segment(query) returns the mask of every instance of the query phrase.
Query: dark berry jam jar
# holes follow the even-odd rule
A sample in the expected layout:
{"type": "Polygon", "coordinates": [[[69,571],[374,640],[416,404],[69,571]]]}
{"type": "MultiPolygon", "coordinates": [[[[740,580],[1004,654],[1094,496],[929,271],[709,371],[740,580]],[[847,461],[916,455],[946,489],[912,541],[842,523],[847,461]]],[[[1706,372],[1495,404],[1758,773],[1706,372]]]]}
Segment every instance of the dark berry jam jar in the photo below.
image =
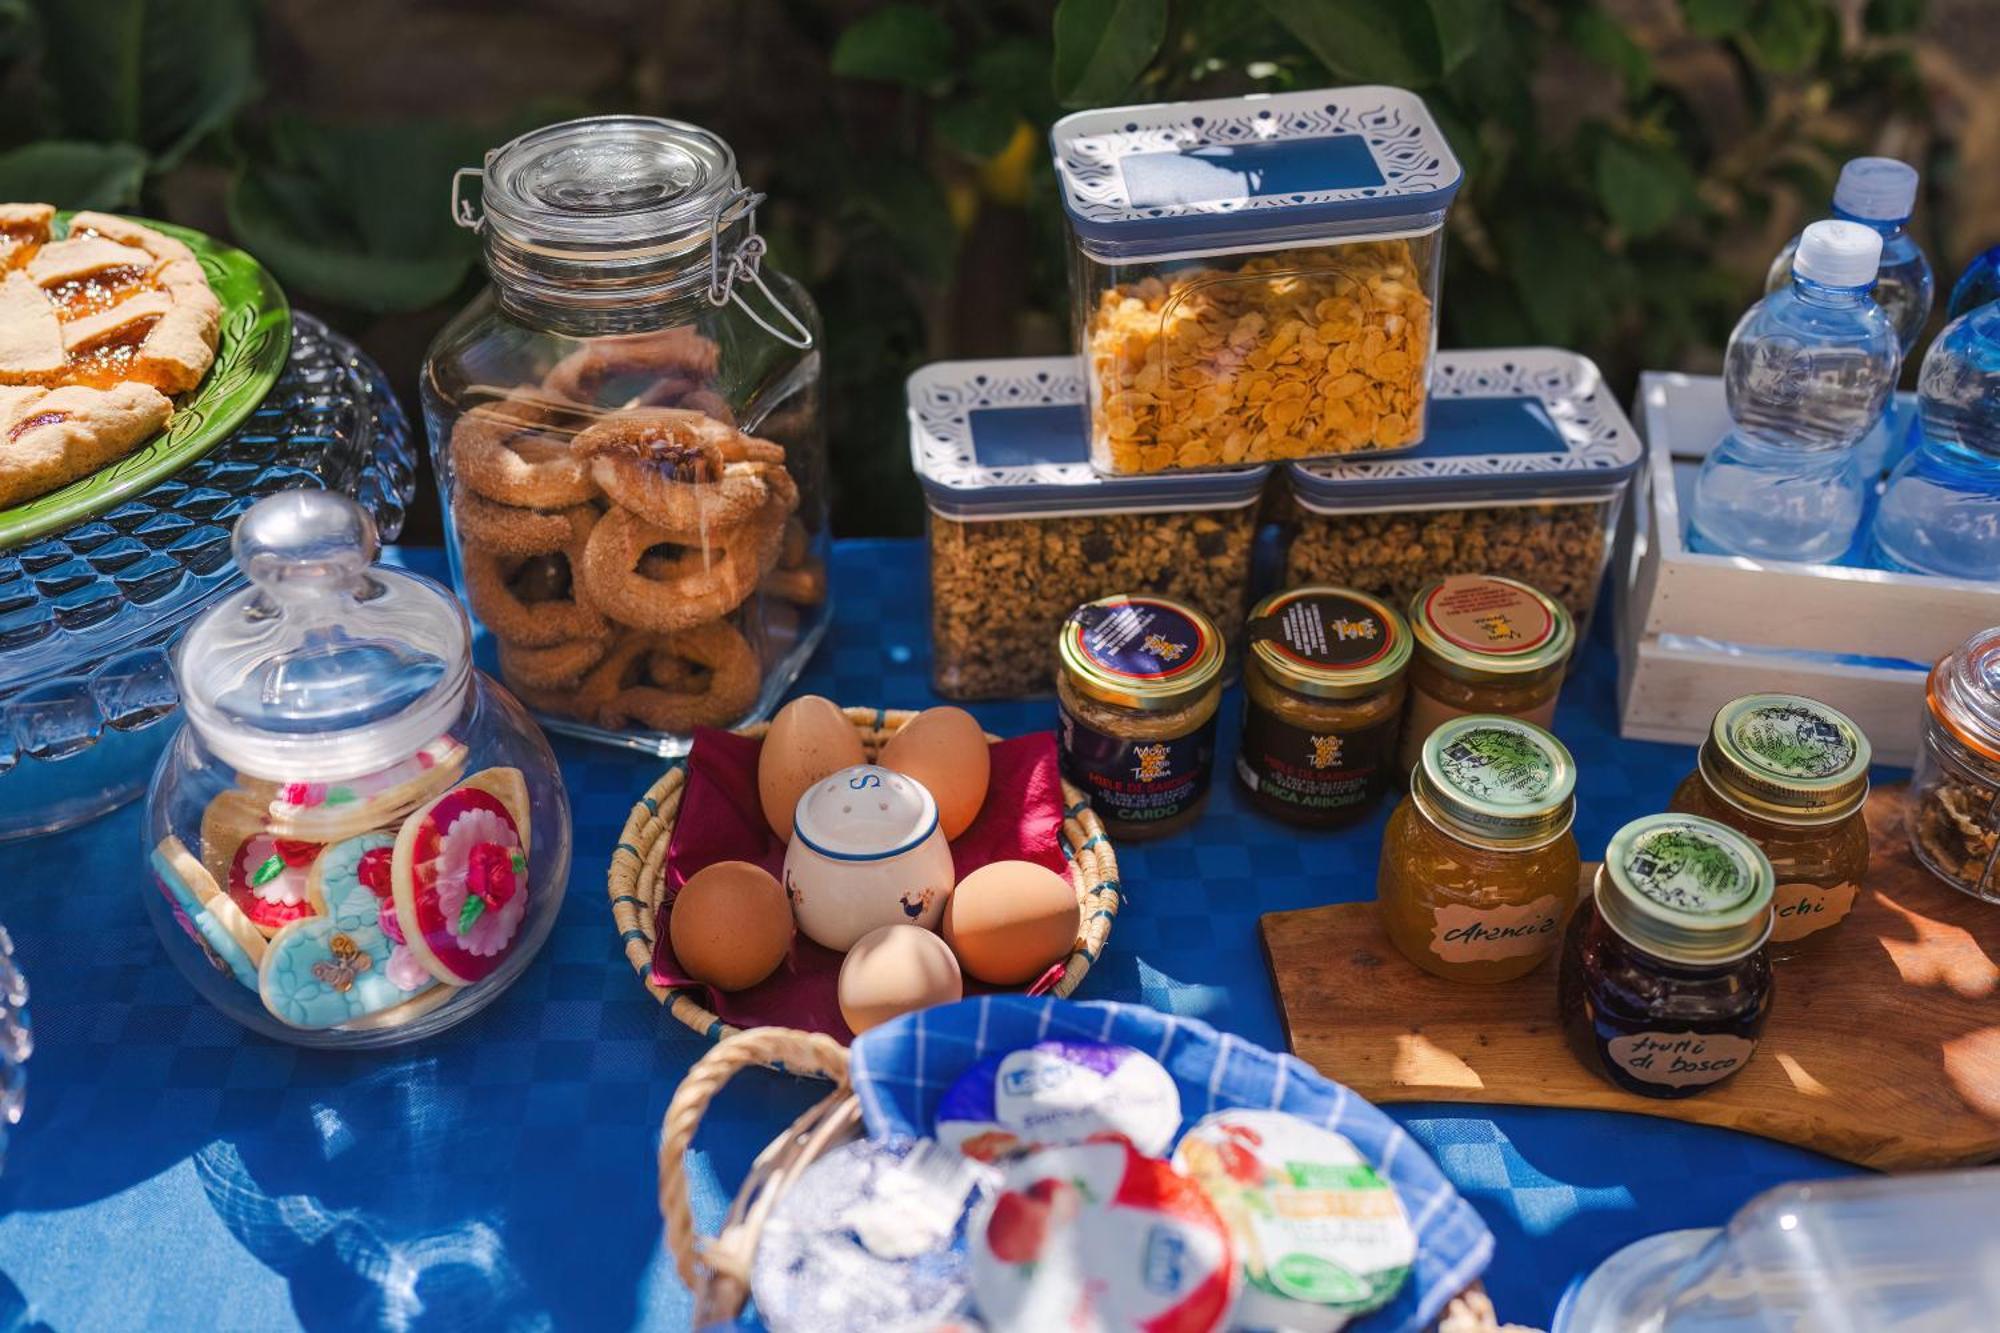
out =
{"type": "Polygon", "coordinates": [[[1736,1074],[1751,1060],[1768,1016],[1773,994],[1772,971],[1766,947],[1772,926],[1773,873],[1768,859],[1749,838],[1713,820],[1667,813],[1630,822],[1613,837],[1590,898],[1579,907],[1564,938],[1558,1000],[1567,1040],[1582,1063],[1622,1089],[1647,1097],[1672,1099],[1692,1096],[1736,1074]]]}

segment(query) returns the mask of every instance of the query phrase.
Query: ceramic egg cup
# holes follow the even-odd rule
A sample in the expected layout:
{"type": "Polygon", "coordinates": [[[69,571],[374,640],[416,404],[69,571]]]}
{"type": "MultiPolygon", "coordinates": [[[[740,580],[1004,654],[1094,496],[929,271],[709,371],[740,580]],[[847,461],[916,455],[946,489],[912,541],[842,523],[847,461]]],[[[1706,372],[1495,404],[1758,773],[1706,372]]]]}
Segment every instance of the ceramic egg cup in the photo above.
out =
{"type": "MultiPolygon", "coordinates": [[[[635,804],[611,855],[608,884],[611,911],[626,957],[641,983],[680,1023],[715,1040],[742,1030],[710,1010],[699,987],[668,988],[653,981],[655,931],[665,893],[665,863],[686,786],[684,765],[669,768],[635,804]]],[[[1115,851],[1082,791],[1063,780],[1064,816],[1060,835],[1068,858],[1068,874],[1079,900],[1081,928],[1058,981],[1047,993],[1064,998],[1077,989],[1107,944],[1121,899],[1115,851]]],[[[860,738],[866,760],[873,765],[888,739],[918,714],[914,711],[849,707],[842,712],[860,738]]],[[[762,740],[769,725],[761,723],[737,729],[739,735],[762,740]]],[[[940,834],[938,844],[945,852],[944,885],[952,885],[949,852],[940,834]]],[[[1001,796],[997,787],[988,793],[989,802],[1001,796]]],[[[988,734],[989,745],[1000,739],[988,734]]]]}

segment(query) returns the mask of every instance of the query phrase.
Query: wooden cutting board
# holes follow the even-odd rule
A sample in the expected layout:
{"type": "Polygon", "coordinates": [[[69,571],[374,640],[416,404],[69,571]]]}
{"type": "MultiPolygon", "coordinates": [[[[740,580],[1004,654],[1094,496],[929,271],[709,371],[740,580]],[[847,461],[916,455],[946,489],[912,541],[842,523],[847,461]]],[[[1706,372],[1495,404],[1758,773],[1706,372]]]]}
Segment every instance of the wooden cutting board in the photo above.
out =
{"type": "Polygon", "coordinates": [[[1778,965],[1774,1009],[1754,1060],[1728,1084],[1677,1102],[1626,1094],[1583,1067],[1569,1052],[1557,1019],[1555,958],[1519,981],[1487,986],[1447,982],[1418,969],[1399,954],[1381,930],[1373,902],[1269,914],[1260,923],[1289,1045],[1301,1058],[1375,1102],[1436,1100],[1624,1110],[1740,1129],[1881,1169],[1962,1165],[2000,1158],[2000,905],[1982,903],[1942,884],[1915,862],[1902,831],[1907,795],[1900,786],[1876,791],[1866,809],[1874,846],[1869,875],[1850,917],[1807,956],[1778,965]]]}

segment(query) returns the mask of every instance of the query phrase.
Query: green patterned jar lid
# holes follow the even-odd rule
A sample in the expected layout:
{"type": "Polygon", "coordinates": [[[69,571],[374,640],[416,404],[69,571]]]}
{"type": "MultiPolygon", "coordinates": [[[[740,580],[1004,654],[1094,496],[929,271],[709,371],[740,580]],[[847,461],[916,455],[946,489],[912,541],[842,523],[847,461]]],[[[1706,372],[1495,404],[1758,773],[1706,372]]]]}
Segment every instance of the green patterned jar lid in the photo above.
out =
{"type": "Polygon", "coordinates": [[[1474,714],[1451,719],[1434,730],[1424,743],[1420,762],[1412,776],[1412,798],[1433,823],[1475,843],[1515,849],[1528,849],[1548,844],[1567,832],[1574,816],[1575,765],[1566,747],[1547,730],[1515,717],[1474,714]]]}
{"type": "Polygon", "coordinates": [[[1858,726],[1843,713],[1813,699],[1789,694],[1756,694],[1735,699],[1718,711],[1698,760],[1707,785],[1723,799],[1757,817],[1780,823],[1813,825],[1838,821],[1860,809],[1868,794],[1871,747],[1858,726]]]}
{"type": "Polygon", "coordinates": [[[1639,948],[1668,961],[1700,966],[1729,963],[1756,951],[1768,937],[1772,923],[1773,869],[1763,851],[1747,837],[1716,821],[1688,815],[1655,814],[1628,823],[1612,837],[1596,884],[1598,910],[1614,931],[1639,948]]]}

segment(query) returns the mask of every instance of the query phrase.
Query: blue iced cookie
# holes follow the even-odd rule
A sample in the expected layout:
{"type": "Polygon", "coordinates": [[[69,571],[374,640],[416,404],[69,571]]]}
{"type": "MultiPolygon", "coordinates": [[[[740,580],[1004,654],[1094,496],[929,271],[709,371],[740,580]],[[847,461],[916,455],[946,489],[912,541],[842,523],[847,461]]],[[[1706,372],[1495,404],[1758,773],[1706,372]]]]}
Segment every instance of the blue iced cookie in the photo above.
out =
{"type": "Polygon", "coordinates": [[[395,841],[389,834],[368,833],[329,845],[314,863],[307,892],[317,914],[285,925],[270,941],[259,972],[259,990],[269,1012],[292,1027],[318,1029],[350,1024],[407,1002],[434,983],[427,978],[409,990],[399,984],[412,970],[390,967],[395,945],[380,925],[380,898],[366,880],[386,873],[386,858],[395,841]]]}
{"type": "Polygon", "coordinates": [[[217,885],[213,877],[176,837],[169,836],[153,851],[150,860],[157,879],[212,962],[248,988],[259,988],[259,964],[266,951],[265,938],[217,885]]]}

